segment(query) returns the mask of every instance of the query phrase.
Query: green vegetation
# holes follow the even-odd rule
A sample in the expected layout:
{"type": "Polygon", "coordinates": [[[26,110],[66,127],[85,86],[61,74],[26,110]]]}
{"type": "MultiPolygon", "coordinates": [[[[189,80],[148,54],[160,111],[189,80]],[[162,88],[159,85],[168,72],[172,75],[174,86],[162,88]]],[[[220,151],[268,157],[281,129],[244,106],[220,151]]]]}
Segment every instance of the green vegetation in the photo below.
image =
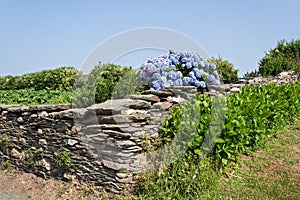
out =
{"type": "Polygon", "coordinates": [[[129,94],[133,92],[131,88],[135,89],[136,82],[136,77],[134,72],[131,67],[122,67],[118,65],[110,64],[105,64],[99,63],[87,76],[87,80],[79,79],[76,83],[75,81],[73,96],[73,104],[77,107],[83,107],[88,106],[94,103],[100,103],[105,101],[109,99],[116,98],[129,94]]]}
{"type": "Polygon", "coordinates": [[[71,153],[65,149],[65,148],[61,146],[57,154],[57,157],[56,161],[55,161],[58,166],[62,168],[70,168],[72,165],[71,156],[70,158],[71,153]]]}
{"type": "Polygon", "coordinates": [[[274,133],[275,137],[264,145],[261,150],[253,153],[249,156],[239,155],[237,164],[228,166],[221,171],[216,170],[214,163],[210,158],[202,159],[194,155],[188,154],[171,164],[165,170],[158,172],[145,174],[141,177],[139,186],[137,192],[137,199],[144,199],[202,199],[247,199],[251,200],[260,199],[271,199],[275,200],[280,199],[286,199],[295,200],[299,198],[300,193],[299,189],[300,185],[300,172],[298,167],[300,158],[297,151],[300,147],[300,119],[293,125],[274,133]]]}
{"type": "MultiPolygon", "coordinates": [[[[223,125],[220,136],[213,134],[218,132],[217,127],[210,127],[210,123],[213,119],[214,123],[221,119],[218,113],[211,112],[212,99],[206,95],[202,96],[196,96],[196,98],[186,102],[173,109],[169,117],[164,122],[162,129],[161,135],[163,143],[167,143],[178,134],[183,134],[178,137],[187,138],[186,133],[190,134],[195,138],[189,145],[189,151],[200,156],[204,153],[209,153],[216,161],[221,166],[226,165],[231,161],[236,161],[237,157],[240,153],[249,153],[257,148],[261,144],[268,140],[272,135],[272,131],[281,127],[293,121],[300,113],[300,81],[295,84],[277,86],[272,84],[260,86],[249,86],[243,87],[243,92],[226,96],[226,107],[225,122],[223,125]],[[204,152],[209,149],[210,145],[216,143],[216,145],[212,152],[204,152]],[[210,143],[203,143],[205,137],[211,137],[210,143]],[[194,130],[193,129],[198,122],[198,128],[194,130]]],[[[217,109],[222,113],[222,108],[225,109],[222,102],[218,102],[221,107],[217,109]]]]}
{"type": "Polygon", "coordinates": [[[1,146],[7,147],[10,146],[11,142],[10,138],[5,134],[1,134],[3,135],[0,135],[0,142],[1,146]]]}
{"type": "Polygon", "coordinates": [[[238,81],[238,72],[239,70],[234,68],[233,64],[226,60],[223,60],[221,57],[217,58],[212,57],[212,58],[208,60],[209,62],[214,63],[217,67],[217,69],[220,75],[222,81],[226,84],[232,83],[238,81]]]}
{"type": "Polygon", "coordinates": [[[35,166],[37,160],[40,158],[41,152],[42,151],[38,150],[34,152],[30,151],[28,155],[27,161],[27,165],[32,167],[35,166]]]}
{"type": "Polygon", "coordinates": [[[0,104],[17,104],[30,105],[51,104],[58,104],[71,103],[72,101],[72,93],[68,91],[58,90],[40,90],[36,91],[33,89],[21,89],[19,90],[0,90],[0,104]]]}
{"type": "Polygon", "coordinates": [[[258,71],[248,72],[243,76],[247,77],[256,76],[260,75],[264,77],[271,76],[275,76],[279,74],[280,72],[289,70],[293,70],[299,72],[300,72],[300,40],[292,40],[289,42],[285,40],[282,40],[278,42],[276,47],[272,49],[265,53],[265,55],[259,62],[259,66],[258,71]]]}
{"type": "Polygon", "coordinates": [[[57,90],[72,91],[74,83],[79,74],[77,70],[72,67],[62,67],[52,70],[44,70],[40,72],[26,74],[21,76],[8,76],[0,77],[0,90],[11,90],[28,89],[32,89],[37,91],[42,90],[57,90]]]}

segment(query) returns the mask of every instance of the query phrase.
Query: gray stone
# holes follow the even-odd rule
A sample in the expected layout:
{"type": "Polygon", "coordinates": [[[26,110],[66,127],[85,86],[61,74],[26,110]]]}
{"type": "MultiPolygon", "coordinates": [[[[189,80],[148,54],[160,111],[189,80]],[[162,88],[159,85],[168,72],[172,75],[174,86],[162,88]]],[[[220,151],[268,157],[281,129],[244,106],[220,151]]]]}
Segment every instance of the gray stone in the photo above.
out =
{"type": "Polygon", "coordinates": [[[160,100],[158,96],[151,94],[147,94],[143,95],[132,95],[128,96],[128,98],[133,99],[140,100],[144,100],[150,102],[159,102],[160,100]]]}
{"type": "Polygon", "coordinates": [[[116,163],[109,161],[105,160],[102,160],[103,165],[108,168],[118,171],[122,171],[120,170],[124,169],[122,170],[127,169],[129,168],[129,164],[122,164],[116,163]]]}
{"type": "Polygon", "coordinates": [[[168,110],[171,106],[172,107],[173,104],[169,102],[159,102],[154,104],[153,103],[153,108],[156,109],[168,110]]]}
{"type": "Polygon", "coordinates": [[[108,124],[126,123],[128,123],[132,121],[127,117],[129,116],[121,115],[114,115],[112,116],[98,116],[99,122],[101,124],[107,123],[108,124]]]}
{"type": "Polygon", "coordinates": [[[11,156],[15,158],[17,158],[23,160],[21,159],[25,159],[25,154],[22,150],[21,152],[19,151],[15,148],[14,147],[11,151],[11,156]]]}
{"type": "Polygon", "coordinates": [[[97,115],[105,115],[116,114],[121,113],[122,110],[130,108],[133,109],[148,109],[151,107],[151,103],[148,102],[143,100],[125,99],[119,99],[115,100],[109,100],[105,102],[100,104],[96,104],[87,108],[89,110],[93,110],[95,111],[97,115]]]}
{"type": "Polygon", "coordinates": [[[78,143],[78,141],[73,139],[69,139],[68,138],[67,143],[69,146],[73,146],[78,143]]]}
{"type": "Polygon", "coordinates": [[[240,88],[234,87],[230,89],[230,92],[237,93],[241,92],[240,88]]]}
{"type": "Polygon", "coordinates": [[[39,139],[39,144],[42,145],[47,145],[48,144],[46,140],[47,139],[39,139]]]}
{"type": "Polygon", "coordinates": [[[150,94],[158,96],[159,98],[163,97],[174,96],[174,93],[169,91],[164,91],[150,90],[145,90],[147,91],[143,91],[142,94],[150,94]]]}
{"type": "Polygon", "coordinates": [[[113,136],[121,138],[128,138],[132,135],[130,133],[122,132],[111,130],[103,130],[103,134],[104,133],[110,136],[113,136]]]}
{"type": "Polygon", "coordinates": [[[121,147],[125,147],[136,146],[136,143],[130,140],[123,140],[119,141],[116,141],[117,146],[121,147]]]}
{"type": "Polygon", "coordinates": [[[22,117],[18,117],[17,120],[18,123],[24,123],[24,119],[22,117]]]}

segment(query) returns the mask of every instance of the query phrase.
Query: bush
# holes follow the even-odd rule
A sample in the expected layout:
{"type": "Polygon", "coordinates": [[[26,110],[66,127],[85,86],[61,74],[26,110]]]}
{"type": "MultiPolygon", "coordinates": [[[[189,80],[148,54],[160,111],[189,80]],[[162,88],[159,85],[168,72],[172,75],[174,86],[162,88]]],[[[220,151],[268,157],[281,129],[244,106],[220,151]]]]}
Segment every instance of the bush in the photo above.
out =
{"type": "Polygon", "coordinates": [[[77,70],[72,67],[63,67],[52,70],[44,70],[40,72],[31,73],[20,76],[10,76],[0,77],[0,90],[15,90],[24,89],[45,90],[43,89],[52,90],[59,90],[72,91],[74,83],[79,74],[78,70],[77,70]]]}
{"type": "Polygon", "coordinates": [[[151,58],[146,62],[141,65],[139,72],[139,81],[150,84],[150,89],[158,90],[173,86],[191,85],[195,86],[199,88],[205,89],[207,84],[220,85],[220,77],[214,63],[210,63],[205,59],[198,54],[194,52],[175,52],[170,50],[170,52],[157,58],[151,58]]]}
{"type": "MultiPolygon", "coordinates": [[[[300,113],[300,81],[295,84],[290,84],[278,86],[273,84],[258,86],[244,86],[242,93],[234,94],[226,96],[226,105],[227,109],[225,119],[225,123],[222,128],[220,136],[211,135],[210,128],[218,128],[213,126],[209,126],[215,122],[215,113],[211,112],[212,100],[206,95],[202,96],[198,95],[193,99],[173,109],[169,117],[164,121],[160,135],[164,143],[168,143],[177,134],[183,134],[184,138],[188,138],[187,134],[192,135],[194,139],[189,145],[189,151],[200,156],[202,156],[208,146],[211,151],[209,155],[213,157],[221,165],[226,165],[231,161],[235,161],[239,153],[248,153],[256,149],[258,145],[263,143],[272,136],[272,131],[294,120],[300,113]],[[198,121],[199,125],[195,131],[192,128],[198,121]],[[207,138],[211,138],[208,144],[202,142],[207,138]],[[214,149],[210,148],[211,143],[216,143],[214,149]],[[197,112],[197,116],[192,114],[197,112]],[[188,117],[189,115],[194,117],[188,117]]],[[[186,143],[186,141],[181,142],[186,143]]]]}
{"type": "Polygon", "coordinates": [[[212,58],[208,60],[216,65],[218,70],[222,81],[226,84],[232,83],[238,81],[238,69],[235,69],[233,65],[233,64],[226,60],[223,60],[221,57],[217,58],[212,57],[212,58]]]}
{"type": "Polygon", "coordinates": [[[269,52],[265,53],[265,55],[259,62],[259,74],[265,77],[270,76],[275,76],[279,74],[280,72],[289,70],[293,70],[299,72],[300,70],[300,40],[292,40],[289,42],[285,41],[287,40],[282,40],[277,43],[277,46],[274,48],[269,50],[269,52]]]}
{"type": "Polygon", "coordinates": [[[86,77],[86,80],[82,77],[75,82],[73,96],[73,103],[75,107],[85,107],[93,104],[94,103],[100,103],[113,98],[119,98],[131,93],[135,86],[137,82],[136,78],[134,71],[131,67],[122,67],[118,65],[110,64],[103,64],[99,63],[86,77]]]}

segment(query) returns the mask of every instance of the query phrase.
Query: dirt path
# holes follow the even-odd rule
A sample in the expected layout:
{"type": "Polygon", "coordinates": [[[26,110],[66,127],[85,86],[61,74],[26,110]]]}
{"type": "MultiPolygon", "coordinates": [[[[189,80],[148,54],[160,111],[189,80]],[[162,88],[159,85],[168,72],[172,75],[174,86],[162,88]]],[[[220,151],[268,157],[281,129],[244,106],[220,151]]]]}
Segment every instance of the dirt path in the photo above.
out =
{"type": "Polygon", "coordinates": [[[32,174],[20,172],[14,169],[8,168],[10,169],[0,170],[0,199],[9,200],[39,200],[43,199],[48,200],[83,199],[105,199],[105,194],[86,184],[75,181],[71,183],[61,182],[61,181],[49,179],[50,180],[45,180],[32,174]]]}

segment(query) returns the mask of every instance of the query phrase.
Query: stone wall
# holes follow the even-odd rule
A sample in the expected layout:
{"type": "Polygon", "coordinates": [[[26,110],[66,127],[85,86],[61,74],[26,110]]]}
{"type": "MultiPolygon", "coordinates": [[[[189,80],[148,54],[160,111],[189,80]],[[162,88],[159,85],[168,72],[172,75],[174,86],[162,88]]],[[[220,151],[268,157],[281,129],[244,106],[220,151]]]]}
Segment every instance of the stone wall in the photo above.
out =
{"type": "Polygon", "coordinates": [[[135,174],[144,170],[147,165],[147,159],[144,152],[148,150],[158,136],[159,128],[162,118],[168,116],[169,109],[179,102],[192,96],[197,92],[197,88],[192,87],[175,87],[171,90],[153,91],[145,91],[143,95],[131,95],[125,99],[111,100],[82,109],[72,109],[70,105],[45,105],[37,106],[9,105],[0,105],[0,156],[2,163],[8,162],[22,170],[35,174],[44,178],[54,178],[62,180],[71,180],[75,178],[94,184],[116,193],[121,192],[123,188],[135,182],[135,174]]]}
{"type": "Polygon", "coordinates": [[[294,83],[299,80],[299,73],[297,73],[293,71],[289,71],[285,72],[282,72],[276,76],[274,77],[270,77],[262,78],[264,77],[246,78],[239,78],[241,79],[237,82],[232,84],[227,84],[224,89],[226,92],[228,94],[241,92],[241,88],[246,85],[263,85],[272,83],[273,84],[277,85],[286,84],[290,84],[294,83]]]}
{"type": "MultiPolygon", "coordinates": [[[[141,172],[147,167],[149,160],[144,152],[152,148],[159,135],[159,128],[163,118],[167,117],[171,108],[178,103],[190,98],[196,93],[206,93],[212,96],[235,92],[239,92],[242,85],[261,83],[258,78],[245,83],[217,86],[209,86],[208,90],[199,90],[194,86],[174,87],[158,91],[147,90],[141,95],[131,95],[124,99],[111,100],[82,109],[72,109],[70,105],[44,105],[40,106],[0,105],[0,163],[8,162],[22,170],[33,173],[44,178],[54,178],[62,180],[68,180],[77,179],[91,183],[116,193],[120,193],[123,189],[135,183],[135,174],[141,172]]],[[[287,74],[292,82],[296,79],[294,75],[287,74]]],[[[268,82],[273,82],[278,79],[273,79],[268,82]]],[[[288,80],[280,83],[290,83],[288,80]]]]}

